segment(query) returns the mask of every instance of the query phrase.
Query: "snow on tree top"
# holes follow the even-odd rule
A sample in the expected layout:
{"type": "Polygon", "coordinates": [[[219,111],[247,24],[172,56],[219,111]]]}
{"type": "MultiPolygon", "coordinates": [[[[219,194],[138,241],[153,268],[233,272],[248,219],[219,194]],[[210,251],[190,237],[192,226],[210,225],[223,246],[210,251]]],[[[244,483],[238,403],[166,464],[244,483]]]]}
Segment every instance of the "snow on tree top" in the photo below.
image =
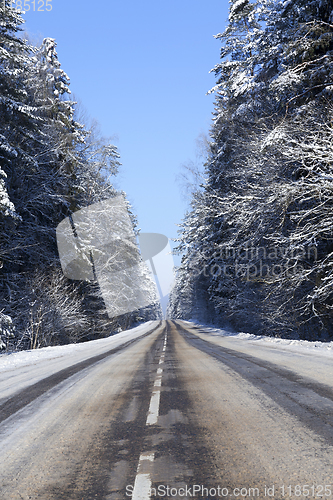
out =
{"type": "Polygon", "coordinates": [[[229,21],[231,21],[233,17],[241,11],[249,2],[249,0],[236,0],[236,2],[231,6],[229,16],[229,21]]]}

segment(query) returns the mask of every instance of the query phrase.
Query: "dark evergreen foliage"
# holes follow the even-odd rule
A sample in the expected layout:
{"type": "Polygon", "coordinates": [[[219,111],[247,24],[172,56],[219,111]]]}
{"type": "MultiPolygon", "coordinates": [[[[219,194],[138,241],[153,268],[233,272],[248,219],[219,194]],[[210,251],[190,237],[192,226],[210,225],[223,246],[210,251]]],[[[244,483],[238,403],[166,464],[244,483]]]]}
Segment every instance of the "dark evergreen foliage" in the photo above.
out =
{"type": "Polygon", "coordinates": [[[97,283],[72,281],[64,277],[60,265],[56,240],[56,228],[61,221],[81,208],[117,195],[110,179],[116,175],[120,164],[117,148],[75,120],[75,103],[69,97],[69,79],[58,61],[55,40],[47,37],[39,48],[31,46],[19,36],[23,19],[7,2],[0,2],[0,348],[30,348],[88,340],[108,335],[118,330],[125,322],[127,327],[143,318],[148,319],[159,317],[158,307],[154,304],[144,312],[137,311],[120,320],[109,318],[97,283]]]}
{"type": "Polygon", "coordinates": [[[216,101],[209,153],[206,164],[206,181],[200,194],[194,198],[191,211],[182,223],[179,251],[184,253],[175,288],[170,301],[169,314],[174,317],[183,317],[224,324],[257,333],[281,336],[297,336],[310,339],[333,338],[333,295],[332,253],[333,245],[332,217],[333,158],[332,139],[333,47],[333,8],[331,0],[260,0],[253,2],[246,0],[230,0],[229,23],[225,31],[215,37],[222,41],[221,60],[213,70],[217,76],[216,101]]]}

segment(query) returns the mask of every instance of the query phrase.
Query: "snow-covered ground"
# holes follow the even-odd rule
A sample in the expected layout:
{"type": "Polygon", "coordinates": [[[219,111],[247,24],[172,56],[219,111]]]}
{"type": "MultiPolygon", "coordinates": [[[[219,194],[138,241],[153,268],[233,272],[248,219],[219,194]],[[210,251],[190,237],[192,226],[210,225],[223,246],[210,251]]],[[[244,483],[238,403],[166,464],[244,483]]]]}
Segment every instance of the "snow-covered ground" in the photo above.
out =
{"type": "Polygon", "coordinates": [[[266,336],[259,336],[252,334],[240,332],[236,333],[206,325],[199,324],[194,321],[183,321],[184,325],[193,329],[192,332],[200,337],[222,347],[255,357],[291,371],[307,379],[333,387],[333,342],[326,343],[317,341],[313,342],[302,340],[295,340],[283,339],[266,336]]]}
{"type": "Polygon", "coordinates": [[[259,345],[265,345],[273,347],[279,347],[286,350],[300,353],[317,354],[333,358],[333,342],[308,341],[304,340],[299,340],[285,339],[267,336],[262,336],[241,332],[232,332],[214,327],[200,324],[193,320],[189,321],[182,321],[190,326],[195,326],[204,328],[206,332],[213,336],[218,336],[229,337],[235,339],[240,339],[254,342],[259,345]]]}
{"type": "Polygon", "coordinates": [[[150,321],[134,328],[120,333],[110,337],[82,343],[42,348],[37,350],[32,350],[0,354],[0,400],[5,399],[24,388],[33,384],[44,378],[70,366],[118,347],[128,341],[139,337],[149,331],[153,330],[159,323],[159,321],[150,321]]]}

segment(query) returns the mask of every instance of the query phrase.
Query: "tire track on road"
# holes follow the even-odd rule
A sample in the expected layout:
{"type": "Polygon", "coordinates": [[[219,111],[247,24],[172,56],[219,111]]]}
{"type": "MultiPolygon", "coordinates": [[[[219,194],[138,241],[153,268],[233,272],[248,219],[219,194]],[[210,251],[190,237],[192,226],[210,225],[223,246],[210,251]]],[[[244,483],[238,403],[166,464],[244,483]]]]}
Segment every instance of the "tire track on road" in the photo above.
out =
{"type": "Polygon", "coordinates": [[[333,446],[333,392],[332,388],[301,376],[292,371],[267,361],[221,346],[200,338],[190,331],[177,324],[178,329],[188,344],[205,353],[227,366],[253,385],[258,388],[291,415],[297,418],[300,422],[318,435],[322,437],[329,446],[333,446]]]}

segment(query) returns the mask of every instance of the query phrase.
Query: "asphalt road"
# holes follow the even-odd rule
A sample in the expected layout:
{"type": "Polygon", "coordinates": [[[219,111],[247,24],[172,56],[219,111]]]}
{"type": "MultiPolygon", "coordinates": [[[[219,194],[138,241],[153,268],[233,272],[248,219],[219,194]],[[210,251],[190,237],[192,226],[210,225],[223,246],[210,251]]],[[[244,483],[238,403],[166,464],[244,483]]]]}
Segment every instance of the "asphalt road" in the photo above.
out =
{"type": "Polygon", "coordinates": [[[0,500],[88,500],[92,499],[107,500],[172,498],[277,499],[331,499],[333,490],[333,386],[332,367],[324,360],[314,361],[266,348],[256,348],[222,338],[215,339],[200,328],[190,327],[185,323],[168,321],[148,334],[41,379],[8,397],[0,399],[0,500]]]}

